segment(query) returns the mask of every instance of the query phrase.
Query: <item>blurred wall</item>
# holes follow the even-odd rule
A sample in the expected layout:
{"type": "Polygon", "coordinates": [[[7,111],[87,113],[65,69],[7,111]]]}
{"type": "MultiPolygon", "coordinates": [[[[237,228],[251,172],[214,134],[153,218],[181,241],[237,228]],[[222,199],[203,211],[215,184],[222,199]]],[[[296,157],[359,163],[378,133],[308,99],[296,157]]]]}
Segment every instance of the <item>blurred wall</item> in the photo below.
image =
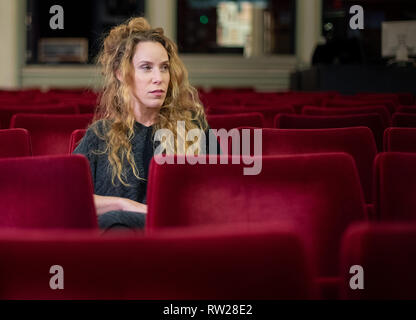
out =
{"type": "Polygon", "coordinates": [[[0,37],[1,41],[0,58],[0,87],[11,88],[15,88],[20,86],[20,72],[22,65],[22,59],[24,52],[23,46],[25,38],[22,39],[22,32],[24,29],[24,15],[22,15],[24,7],[24,1],[18,0],[0,0],[0,37]]]}
{"type": "Polygon", "coordinates": [[[171,13],[176,13],[177,9],[176,0],[172,1],[160,0],[146,0],[145,4],[146,16],[152,26],[156,26],[164,28],[164,34],[174,41],[177,42],[176,33],[176,14],[171,13]],[[163,10],[160,9],[163,8],[163,10]]]}
{"type": "Polygon", "coordinates": [[[322,16],[322,0],[296,0],[296,13],[297,11],[296,20],[296,53],[298,65],[297,65],[299,69],[308,68],[311,64],[313,52],[321,36],[322,16]]]}

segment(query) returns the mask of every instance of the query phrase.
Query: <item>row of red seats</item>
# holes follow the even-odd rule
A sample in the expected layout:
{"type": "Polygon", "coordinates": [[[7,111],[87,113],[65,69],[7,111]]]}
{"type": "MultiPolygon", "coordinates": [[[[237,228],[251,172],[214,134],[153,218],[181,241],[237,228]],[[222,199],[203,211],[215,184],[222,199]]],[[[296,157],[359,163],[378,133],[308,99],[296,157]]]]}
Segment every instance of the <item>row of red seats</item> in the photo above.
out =
{"type": "MultiPolygon", "coordinates": [[[[332,93],[321,93],[317,96],[316,93],[291,94],[263,93],[244,92],[246,93],[211,94],[212,98],[206,102],[208,115],[214,118],[218,115],[223,114],[227,115],[257,112],[261,113],[263,117],[262,127],[275,127],[275,119],[278,114],[289,114],[292,118],[293,114],[314,115],[333,115],[354,115],[366,113],[376,113],[380,114],[384,128],[391,126],[392,122],[392,114],[394,117],[394,126],[415,126],[414,122],[408,120],[402,115],[394,115],[397,111],[401,112],[410,108],[409,106],[403,107],[400,103],[412,104],[414,100],[413,94],[358,94],[354,96],[343,96],[332,93]]],[[[381,143],[380,138],[376,141],[381,143]]]]}
{"type": "Polygon", "coordinates": [[[12,124],[12,119],[14,115],[19,114],[40,114],[63,115],[92,114],[95,108],[93,105],[86,105],[82,108],[80,104],[67,103],[42,104],[37,106],[29,105],[6,106],[0,107],[0,128],[4,128],[4,129],[13,127],[12,124]]]}
{"type": "Polygon", "coordinates": [[[41,114],[17,114],[12,117],[11,129],[6,129],[0,130],[0,157],[9,156],[32,155],[42,155],[67,154],[70,147],[70,138],[73,131],[79,129],[85,129],[91,122],[93,118],[93,114],[63,115],[41,114]]]}
{"type": "Polygon", "coordinates": [[[217,108],[222,108],[231,106],[249,109],[255,107],[293,107],[296,113],[301,113],[303,107],[309,105],[324,107],[357,107],[375,105],[383,105],[392,113],[396,111],[401,105],[410,105],[414,104],[414,96],[410,93],[396,94],[392,93],[376,94],[358,94],[351,96],[343,96],[337,93],[331,92],[305,92],[275,93],[271,92],[267,93],[249,92],[237,92],[235,93],[202,93],[201,98],[209,113],[215,113],[217,108]]]}
{"type": "MultiPolygon", "coordinates": [[[[382,152],[383,146],[383,135],[386,128],[391,127],[389,118],[384,117],[379,113],[374,112],[370,113],[363,113],[335,115],[308,115],[286,114],[277,114],[274,118],[272,127],[283,129],[307,129],[330,128],[335,128],[364,126],[370,128],[373,133],[378,150],[382,152]]],[[[225,114],[227,115],[208,115],[207,118],[211,128],[216,129],[224,128],[228,130],[243,126],[265,128],[270,127],[268,121],[266,121],[263,114],[255,112],[256,113],[225,114]]],[[[407,114],[402,118],[401,113],[393,114],[392,127],[416,127],[416,115],[407,114]]],[[[314,112],[310,109],[305,110],[309,112],[314,112]]]]}
{"type": "MultiPolygon", "coordinates": [[[[292,154],[330,152],[344,152],[349,154],[354,158],[360,179],[366,201],[369,204],[373,203],[373,163],[377,154],[377,150],[372,133],[367,127],[354,127],[350,128],[308,129],[276,129],[262,128],[262,156],[292,154]]],[[[384,151],[412,152],[416,152],[416,128],[387,128],[384,133],[384,151]]],[[[242,153],[243,149],[240,140],[234,142],[232,136],[227,139],[220,139],[220,144],[223,151],[233,154],[233,145],[240,145],[237,154],[242,153]]],[[[74,150],[78,143],[84,135],[86,130],[81,129],[73,132],[70,141],[70,154],[74,150]]],[[[254,146],[254,134],[255,128],[247,128],[242,127],[238,128],[240,139],[243,135],[242,130],[249,130],[250,146],[254,146]]],[[[255,154],[252,148],[250,154],[255,154]]]]}
{"type": "MultiPolygon", "coordinates": [[[[32,137],[34,155],[47,154],[56,154],[68,151],[67,143],[70,134],[73,130],[86,128],[92,119],[92,114],[74,115],[19,114],[17,114],[12,117],[10,128],[23,128],[28,129],[32,137]]],[[[373,132],[378,150],[382,152],[383,146],[383,133],[387,127],[386,120],[382,118],[380,113],[372,113],[370,114],[361,114],[329,116],[319,116],[299,115],[279,114],[274,119],[275,127],[285,129],[303,129],[363,126],[369,127],[373,132]]],[[[244,126],[255,127],[264,127],[264,117],[258,113],[248,113],[250,114],[208,115],[208,122],[213,129],[217,129],[224,128],[228,130],[235,128],[244,126]]],[[[396,123],[393,117],[393,125],[400,125],[400,123],[396,123]]],[[[406,119],[410,119],[409,114],[406,119]]]]}
{"type": "MultiPolygon", "coordinates": [[[[326,152],[346,152],[354,158],[360,178],[361,183],[367,203],[372,203],[373,163],[377,150],[372,133],[368,128],[362,127],[352,128],[316,129],[262,129],[262,156],[285,154],[313,153],[326,152]]],[[[12,157],[36,155],[61,154],[71,153],[85,134],[86,129],[73,130],[77,128],[83,128],[91,119],[82,115],[70,121],[64,116],[55,116],[43,118],[43,116],[36,115],[28,117],[32,120],[34,116],[37,121],[28,121],[34,125],[41,124],[40,128],[33,129],[29,126],[22,126],[29,129],[30,133],[25,129],[10,129],[0,130],[0,157],[12,157]]],[[[416,128],[387,128],[384,133],[384,151],[416,152],[416,128]]],[[[237,142],[232,136],[219,139],[222,151],[226,153],[232,154],[232,148],[238,146],[237,155],[243,151],[241,136],[243,129],[249,130],[250,146],[254,145],[254,134],[255,128],[238,128],[237,142]]],[[[22,117],[22,121],[26,120],[26,115],[20,115],[16,118],[22,117]]],[[[251,147],[250,153],[254,154],[254,148],[251,147]]]]}
{"type": "MultiPolygon", "coordinates": [[[[272,125],[273,116],[279,113],[300,113],[304,107],[309,105],[331,107],[360,107],[374,105],[384,106],[392,113],[399,107],[401,102],[406,102],[401,97],[406,97],[407,102],[412,101],[413,96],[409,94],[370,94],[343,97],[333,92],[298,92],[276,93],[244,92],[220,94],[214,92],[210,94],[227,100],[219,103],[207,102],[208,112],[212,114],[260,111],[264,114],[269,127],[272,125]],[[232,107],[241,103],[244,106],[232,107]],[[236,98],[239,102],[233,102],[236,98]]],[[[42,94],[39,90],[30,90],[5,94],[0,92],[0,127],[8,129],[11,116],[16,113],[28,112],[35,113],[92,113],[96,105],[98,94],[93,92],[84,92],[80,90],[52,90],[42,94]]]]}
{"type": "Polygon", "coordinates": [[[98,97],[99,93],[86,89],[51,89],[47,91],[42,91],[39,89],[23,89],[19,90],[0,90],[0,106],[4,103],[9,103],[13,104],[26,103],[33,104],[45,102],[60,102],[67,99],[72,100],[83,101],[87,101],[95,103],[98,97]]]}
{"type": "MultiPolygon", "coordinates": [[[[332,108],[311,106],[305,106],[302,110],[301,116],[341,116],[367,114],[375,113],[380,115],[382,122],[385,127],[394,126],[415,126],[415,121],[412,119],[415,117],[416,107],[412,106],[401,107],[398,112],[396,112],[391,115],[385,106],[380,105],[380,106],[375,105],[373,106],[351,107],[332,108]],[[409,124],[405,124],[407,119],[408,119],[409,124]]],[[[271,127],[275,126],[275,118],[280,114],[288,114],[292,116],[299,116],[292,107],[258,107],[250,109],[238,107],[229,106],[225,107],[218,107],[211,111],[207,116],[214,119],[221,116],[228,116],[231,118],[240,114],[244,114],[259,113],[263,116],[261,124],[258,126],[265,127],[271,127]]]]}
{"type": "MultiPolygon", "coordinates": [[[[262,172],[257,176],[243,176],[244,163],[230,164],[206,165],[158,165],[156,159],[152,160],[149,176],[147,232],[158,237],[160,231],[175,228],[207,227],[215,225],[235,229],[237,223],[252,227],[257,223],[276,222],[283,223],[293,229],[308,254],[311,267],[303,259],[299,264],[302,270],[311,270],[321,297],[335,297],[339,287],[343,285],[339,254],[342,250],[342,235],[354,222],[367,221],[365,204],[354,162],[351,156],[343,153],[263,157],[262,172]],[[175,187],[179,178],[181,182],[181,188],[175,187]]],[[[96,222],[90,174],[87,160],[81,156],[56,156],[52,157],[16,158],[0,160],[2,211],[1,227],[28,228],[96,229],[96,222]]],[[[407,222],[414,221],[416,209],[413,194],[416,178],[416,155],[407,153],[381,153],[376,159],[379,198],[377,210],[382,220],[407,222]]],[[[28,237],[26,232],[18,242],[28,255],[17,255],[10,238],[7,246],[0,246],[0,259],[11,263],[11,269],[16,268],[10,261],[49,261],[53,266],[52,260],[61,255],[47,255],[45,250],[60,247],[48,246],[51,242],[42,242],[42,233],[38,239],[28,237]],[[14,257],[2,259],[2,252],[14,252],[14,257]]],[[[267,247],[255,247],[260,258],[245,251],[245,257],[252,261],[270,263],[267,247]]],[[[180,264],[176,251],[171,248],[166,252],[173,265],[180,264]]],[[[75,254],[84,243],[68,237],[70,246],[75,254]]],[[[230,253],[221,252],[220,256],[226,255],[237,264],[243,262],[230,253]]],[[[234,243],[234,248],[247,249],[245,243],[237,239],[234,243]]],[[[283,256],[288,263],[288,255],[275,255],[274,263],[282,263],[283,256]]],[[[166,268],[166,263],[155,263],[148,267],[153,269],[166,268]]],[[[70,253],[64,261],[71,266],[75,264],[70,253]]],[[[106,263],[93,254],[96,264],[101,265],[106,263]]],[[[301,279],[297,273],[286,280],[301,279]]],[[[2,263],[0,274],[7,274],[2,272],[8,263],[2,263]]],[[[300,252],[291,247],[292,257],[300,252]]],[[[213,266],[207,260],[203,260],[205,267],[213,266]]],[[[16,290],[14,294],[24,294],[29,292],[16,290]]],[[[42,287],[52,295],[45,282],[42,287]]],[[[234,273],[236,264],[227,269],[234,273]]],[[[208,252],[219,248],[217,243],[208,252]]],[[[280,238],[280,245],[287,243],[280,238]]],[[[68,234],[60,232],[64,239],[68,234]]],[[[303,292],[296,286],[295,292],[303,292]]],[[[266,239],[258,242],[265,245],[266,239]]],[[[77,260],[80,270],[83,265],[77,260]]],[[[368,290],[360,295],[367,296],[368,290]]],[[[402,247],[396,246],[396,252],[402,247]]],[[[66,291],[70,295],[74,291],[66,291]]],[[[291,267],[284,264],[286,269],[291,267]]]]}
{"type": "MultiPolygon", "coordinates": [[[[159,299],[179,300],[184,299],[239,300],[317,299],[322,298],[313,275],[313,262],[297,232],[292,228],[278,225],[272,226],[259,225],[243,226],[234,225],[221,227],[191,228],[179,228],[140,237],[120,235],[105,237],[92,233],[70,231],[64,232],[16,231],[0,232],[0,282],[1,286],[0,299],[159,299]],[[60,284],[65,290],[52,290],[50,286],[51,276],[51,266],[61,266],[64,277],[60,284]]],[[[342,299],[415,299],[416,237],[416,226],[400,224],[359,224],[348,228],[341,240],[338,297],[342,299]],[[359,288],[349,286],[355,272],[350,272],[352,266],[361,266],[362,282],[357,281],[359,288]]]]}
{"type": "Polygon", "coordinates": [[[98,94],[91,91],[87,92],[83,90],[51,90],[44,92],[35,89],[33,90],[9,91],[0,91],[0,128],[9,128],[11,120],[14,114],[22,113],[51,114],[74,114],[93,113],[97,104],[98,94]]]}

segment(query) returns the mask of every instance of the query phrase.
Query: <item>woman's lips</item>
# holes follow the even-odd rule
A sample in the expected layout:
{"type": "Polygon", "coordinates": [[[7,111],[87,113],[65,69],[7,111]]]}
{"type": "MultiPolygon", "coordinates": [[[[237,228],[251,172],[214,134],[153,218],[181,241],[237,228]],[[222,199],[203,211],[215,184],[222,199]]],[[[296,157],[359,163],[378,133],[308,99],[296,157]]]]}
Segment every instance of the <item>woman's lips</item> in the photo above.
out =
{"type": "Polygon", "coordinates": [[[151,91],[150,94],[157,99],[159,99],[163,97],[164,93],[165,92],[161,90],[157,90],[155,91],[151,91]]]}
{"type": "Polygon", "coordinates": [[[163,96],[164,92],[163,90],[156,90],[152,91],[149,93],[158,98],[163,96]]]}

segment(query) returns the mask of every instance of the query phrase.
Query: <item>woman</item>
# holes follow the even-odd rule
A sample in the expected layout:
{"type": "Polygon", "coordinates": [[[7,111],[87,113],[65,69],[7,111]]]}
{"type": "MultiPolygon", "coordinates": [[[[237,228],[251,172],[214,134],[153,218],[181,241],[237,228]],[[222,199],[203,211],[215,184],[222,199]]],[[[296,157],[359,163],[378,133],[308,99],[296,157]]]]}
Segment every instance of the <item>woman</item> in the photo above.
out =
{"type": "MultiPolygon", "coordinates": [[[[181,138],[182,130],[176,130],[178,121],[184,121],[186,131],[196,128],[206,131],[208,127],[203,108],[196,90],[189,84],[187,72],[178,55],[176,45],[164,35],[162,28],[152,29],[144,18],[133,18],[124,24],[114,27],[106,38],[98,60],[104,77],[104,87],[93,123],[74,153],[83,154],[87,157],[90,163],[94,185],[94,199],[98,216],[98,224],[101,229],[120,228],[144,228],[146,211],[146,189],[149,164],[157,144],[153,141],[154,133],[160,129],[170,129],[176,140],[181,138]]],[[[177,153],[176,146],[170,146],[177,153]]]]}

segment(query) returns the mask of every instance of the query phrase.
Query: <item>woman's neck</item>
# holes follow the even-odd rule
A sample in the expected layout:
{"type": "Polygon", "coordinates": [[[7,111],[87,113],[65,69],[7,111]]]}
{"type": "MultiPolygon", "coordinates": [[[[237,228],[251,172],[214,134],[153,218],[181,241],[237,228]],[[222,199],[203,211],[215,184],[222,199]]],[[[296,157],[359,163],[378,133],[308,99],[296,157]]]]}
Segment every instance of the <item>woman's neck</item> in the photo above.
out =
{"type": "Polygon", "coordinates": [[[140,105],[135,105],[134,110],[134,114],[136,121],[143,125],[148,127],[152,125],[158,121],[159,108],[145,108],[138,106],[140,105]]]}

